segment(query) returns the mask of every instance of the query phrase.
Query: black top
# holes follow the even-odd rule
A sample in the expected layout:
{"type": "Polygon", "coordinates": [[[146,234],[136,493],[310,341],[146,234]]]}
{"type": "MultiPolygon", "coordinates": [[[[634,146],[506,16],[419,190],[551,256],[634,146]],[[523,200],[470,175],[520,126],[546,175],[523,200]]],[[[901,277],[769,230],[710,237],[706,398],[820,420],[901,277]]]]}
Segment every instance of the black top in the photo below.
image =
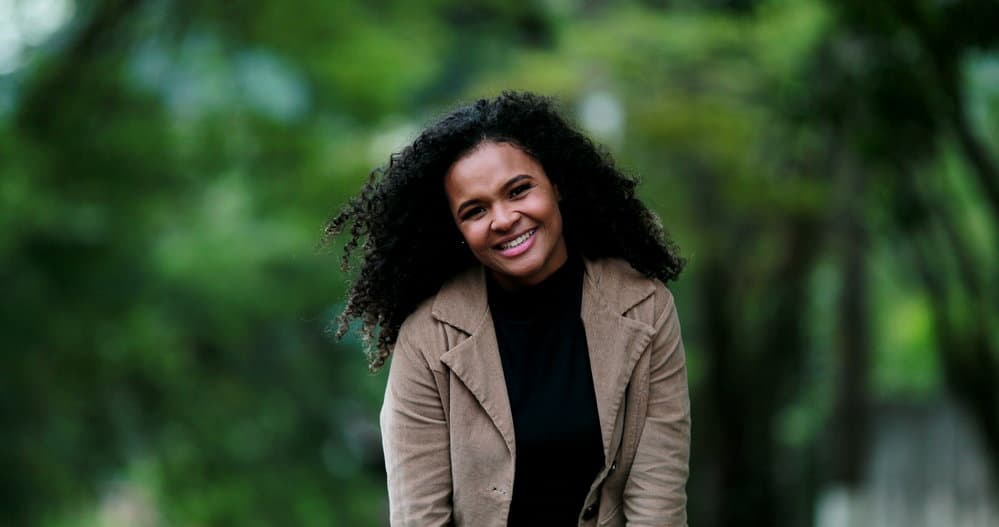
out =
{"type": "Polygon", "coordinates": [[[585,333],[581,318],[583,264],[580,258],[571,256],[567,263],[540,284],[515,291],[506,291],[490,278],[488,282],[488,293],[514,424],[516,447],[515,477],[508,525],[512,527],[528,525],[562,526],[576,525],[590,486],[604,463],[602,440],[585,333]]]}

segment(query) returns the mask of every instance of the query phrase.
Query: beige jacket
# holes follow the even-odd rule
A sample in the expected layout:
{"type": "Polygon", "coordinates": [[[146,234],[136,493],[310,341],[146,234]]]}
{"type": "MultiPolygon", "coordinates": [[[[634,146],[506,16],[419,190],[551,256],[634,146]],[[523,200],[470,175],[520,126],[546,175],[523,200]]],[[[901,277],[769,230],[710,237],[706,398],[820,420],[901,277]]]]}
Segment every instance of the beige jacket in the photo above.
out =
{"type": "MultiPolygon", "coordinates": [[[[393,354],[380,420],[387,473],[392,526],[421,527],[447,525],[478,527],[505,526],[510,505],[516,455],[513,422],[492,321],[488,307],[483,269],[477,268],[457,276],[407,318],[402,327],[393,354]]],[[[579,526],[685,526],[690,422],[684,350],[672,295],[661,282],[643,277],[622,260],[586,261],[581,314],[587,339],[606,463],[592,484],[579,519],[579,526]]]]}

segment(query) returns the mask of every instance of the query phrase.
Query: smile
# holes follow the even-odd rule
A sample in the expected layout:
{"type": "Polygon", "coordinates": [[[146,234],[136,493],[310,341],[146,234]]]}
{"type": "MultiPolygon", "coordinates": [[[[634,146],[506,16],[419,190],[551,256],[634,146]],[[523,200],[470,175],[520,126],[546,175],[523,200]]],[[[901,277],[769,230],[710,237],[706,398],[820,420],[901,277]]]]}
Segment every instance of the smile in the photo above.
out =
{"type": "Polygon", "coordinates": [[[537,227],[528,231],[514,239],[504,243],[498,245],[497,247],[501,250],[508,250],[520,246],[533,236],[537,230],[537,227]]]}

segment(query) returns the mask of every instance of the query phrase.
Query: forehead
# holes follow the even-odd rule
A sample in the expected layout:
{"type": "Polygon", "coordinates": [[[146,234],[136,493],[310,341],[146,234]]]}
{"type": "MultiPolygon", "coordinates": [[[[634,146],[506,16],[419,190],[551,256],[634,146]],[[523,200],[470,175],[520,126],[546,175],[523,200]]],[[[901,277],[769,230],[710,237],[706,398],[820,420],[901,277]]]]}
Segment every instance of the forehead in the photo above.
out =
{"type": "Polygon", "coordinates": [[[448,194],[480,192],[500,187],[513,177],[524,174],[538,178],[547,178],[539,162],[521,149],[508,143],[486,142],[481,144],[456,161],[450,168],[445,177],[445,187],[448,194]]]}

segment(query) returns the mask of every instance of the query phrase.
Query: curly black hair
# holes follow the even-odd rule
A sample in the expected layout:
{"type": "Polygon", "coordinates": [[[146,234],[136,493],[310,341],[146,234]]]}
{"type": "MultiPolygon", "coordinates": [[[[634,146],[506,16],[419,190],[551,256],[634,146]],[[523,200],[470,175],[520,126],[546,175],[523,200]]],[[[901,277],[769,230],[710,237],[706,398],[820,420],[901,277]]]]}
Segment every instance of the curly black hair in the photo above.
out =
{"type": "Polygon", "coordinates": [[[345,334],[352,319],[359,319],[372,373],[386,362],[404,319],[423,301],[436,293],[448,279],[478,262],[465,245],[452,217],[444,189],[444,176],[455,161],[485,141],[510,143],[537,159],[561,195],[560,209],[567,247],[589,259],[620,257],[646,276],[667,282],[677,277],[684,264],[657,217],[635,195],[637,180],[618,171],[610,155],[562,118],[551,98],[520,92],[504,92],[500,96],[461,106],[424,130],[408,147],[390,156],[388,164],[374,170],[363,188],[325,226],[324,242],[328,244],[350,225],[341,264],[344,271],[349,271],[351,257],[361,256],[360,273],[350,287],[346,308],[338,318],[337,338],[345,334]]]}

